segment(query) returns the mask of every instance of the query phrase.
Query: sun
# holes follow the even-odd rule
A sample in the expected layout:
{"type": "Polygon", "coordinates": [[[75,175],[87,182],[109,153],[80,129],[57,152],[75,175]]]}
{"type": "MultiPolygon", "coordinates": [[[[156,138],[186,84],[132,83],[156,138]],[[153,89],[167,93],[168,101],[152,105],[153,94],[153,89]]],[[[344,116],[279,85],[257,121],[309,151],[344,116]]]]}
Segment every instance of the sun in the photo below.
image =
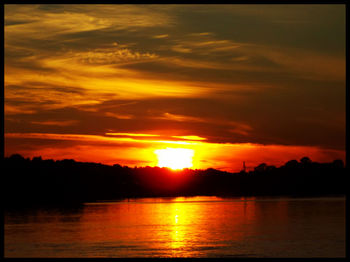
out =
{"type": "Polygon", "coordinates": [[[193,166],[192,159],[194,154],[194,150],[190,149],[178,148],[165,148],[167,149],[162,149],[156,150],[154,151],[157,156],[158,160],[158,166],[161,167],[167,167],[176,170],[185,168],[189,168],[193,166]]]}

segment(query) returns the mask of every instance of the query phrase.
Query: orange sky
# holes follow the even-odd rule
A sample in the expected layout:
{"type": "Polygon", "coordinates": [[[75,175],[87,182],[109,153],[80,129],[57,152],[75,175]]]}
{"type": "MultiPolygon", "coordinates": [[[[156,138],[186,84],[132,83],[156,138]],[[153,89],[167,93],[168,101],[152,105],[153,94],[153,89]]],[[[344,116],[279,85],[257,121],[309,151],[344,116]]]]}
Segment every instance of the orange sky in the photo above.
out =
{"type": "Polygon", "coordinates": [[[214,168],[230,171],[239,171],[244,160],[249,169],[263,162],[279,166],[289,160],[309,156],[312,160],[324,162],[345,158],[345,5],[123,5],[5,5],[5,156],[18,152],[26,157],[39,156],[56,159],[72,158],[77,160],[134,166],[157,165],[155,150],[169,148],[194,149],[193,168],[214,168]]]}

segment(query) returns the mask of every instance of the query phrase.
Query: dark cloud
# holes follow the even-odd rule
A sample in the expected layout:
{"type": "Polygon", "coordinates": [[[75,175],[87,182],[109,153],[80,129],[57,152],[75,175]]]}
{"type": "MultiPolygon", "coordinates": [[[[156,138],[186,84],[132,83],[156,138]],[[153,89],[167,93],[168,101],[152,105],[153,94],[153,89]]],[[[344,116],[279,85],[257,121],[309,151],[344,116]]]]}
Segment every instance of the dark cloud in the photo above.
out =
{"type": "Polygon", "coordinates": [[[75,86],[65,86],[55,85],[51,83],[33,82],[26,82],[26,85],[7,85],[6,87],[7,89],[16,91],[16,92],[25,90],[32,91],[40,89],[44,89],[46,92],[49,91],[54,91],[66,93],[83,94],[87,91],[86,90],[82,88],[75,86]]]}
{"type": "Polygon", "coordinates": [[[309,110],[304,109],[308,104],[303,104],[303,100],[291,99],[291,93],[283,99],[282,94],[274,96],[270,94],[253,98],[248,96],[242,101],[233,102],[229,100],[195,99],[149,99],[133,101],[121,100],[109,101],[90,107],[95,112],[87,111],[89,107],[79,110],[79,108],[66,108],[42,111],[30,115],[26,114],[16,116],[17,122],[7,121],[5,127],[5,132],[42,132],[53,133],[58,132],[80,134],[94,134],[103,135],[109,132],[164,133],[170,133],[174,135],[196,135],[208,138],[208,142],[233,143],[241,143],[248,142],[264,144],[302,145],[323,146],[328,148],[345,149],[345,114],[340,115],[336,118],[331,114],[322,114],[310,105],[309,110]],[[73,125],[39,125],[39,121],[71,121],[80,120],[73,125]],[[125,115],[131,116],[126,119],[121,116],[125,115]],[[291,105],[283,107],[287,102],[291,105]],[[91,125],[91,123],[98,123],[98,125],[91,125]]]}
{"type": "Polygon", "coordinates": [[[189,8],[177,8],[178,15],[184,30],[193,31],[203,30],[213,32],[221,38],[245,42],[258,43],[279,46],[289,46],[315,50],[332,53],[339,55],[344,56],[345,46],[345,12],[344,5],[244,5],[210,6],[202,5],[189,8]]]}
{"type": "Polygon", "coordinates": [[[30,21],[22,20],[11,19],[7,19],[4,24],[5,26],[18,25],[30,23],[30,21]]]}

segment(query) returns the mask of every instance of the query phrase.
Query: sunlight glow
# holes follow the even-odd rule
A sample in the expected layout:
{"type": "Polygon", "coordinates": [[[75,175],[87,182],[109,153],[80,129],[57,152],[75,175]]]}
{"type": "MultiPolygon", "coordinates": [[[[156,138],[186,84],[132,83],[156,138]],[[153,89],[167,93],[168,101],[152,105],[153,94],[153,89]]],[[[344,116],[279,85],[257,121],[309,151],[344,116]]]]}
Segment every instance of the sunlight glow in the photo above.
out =
{"type": "Polygon", "coordinates": [[[117,136],[128,136],[143,137],[149,137],[160,136],[155,134],[150,134],[134,133],[105,133],[106,135],[117,136]]]}
{"type": "Polygon", "coordinates": [[[171,137],[178,138],[189,140],[205,140],[208,138],[205,138],[197,136],[192,135],[190,136],[173,136],[171,137]]]}
{"type": "Polygon", "coordinates": [[[192,160],[194,154],[194,150],[190,149],[176,148],[168,148],[164,149],[154,150],[158,158],[158,166],[161,167],[167,167],[175,170],[179,169],[188,168],[193,167],[192,160]]]}

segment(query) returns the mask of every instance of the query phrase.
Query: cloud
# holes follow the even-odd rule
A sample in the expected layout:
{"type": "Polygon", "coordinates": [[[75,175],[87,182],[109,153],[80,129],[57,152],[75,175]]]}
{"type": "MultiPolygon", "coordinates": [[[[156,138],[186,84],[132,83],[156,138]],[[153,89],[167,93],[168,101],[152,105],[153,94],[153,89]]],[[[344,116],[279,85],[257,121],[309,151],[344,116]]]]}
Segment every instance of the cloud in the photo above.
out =
{"type": "Polygon", "coordinates": [[[108,136],[93,135],[77,134],[62,134],[40,133],[7,133],[6,138],[44,139],[53,140],[59,140],[81,142],[103,143],[116,144],[121,144],[123,145],[128,144],[132,147],[137,144],[142,147],[145,147],[144,143],[159,144],[168,144],[189,145],[196,144],[189,142],[182,141],[164,140],[156,140],[142,139],[142,137],[148,137],[148,135],[142,134],[120,133],[117,135],[115,135],[119,133],[107,133],[108,136]]]}
{"type": "Polygon", "coordinates": [[[160,135],[152,134],[148,134],[132,133],[106,133],[106,135],[113,136],[124,136],[139,137],[153,137],[158,136],[160,135]]]}
{"type": "Polygon", "coordinates": [[[200,137],[198,136],[192,135],[190,136],[173,136],[171,137],[178,138],[188,140],[206,140],[207,138],[200,137]]]}
{"type": "MultiPolygon", "coordinates": [[[[220,145],[250,143],[261,145],[306,146],[344,150],[345,144],[345,5],[279,5],[273,6],[251,5],[30,5],[5,5],[5,133],[19,133],[76,134],[99,137],[85,137],[60,140],[67,148],[59,152],[68,156],[68,143],[76,150],[83,147],[92,149],[91,143],[105,143],[104,148],[114,138],[132,139],[136,136],[105,136],[106,133],[143,134],[159,134],[158,141],[169,141],[174,146],[194,142],[220,145]]],[[[9,150],[38,147],[33,141],[40,137],[7,137],[8,141],[25,141],[22,147],[11,142],[9,150]]],[[[153,138],[148,136],[148,142],[122,141],[112,142],[116,147],[124,143],[131,147],[145,148],[153,138]]],[[[207,163],[214,164],[220,160],[211,156],[207,163]]],[[[39,148],[53,155],[52,149],[39,148]]],[[[223,160],[221,167],[227,166],[229,160],[223,160]]],[[[46,140],[48,148],[53,137],[46,140]]],[[[95,152],[102,153],[102,147],[95,152]]],[[[130,156],[127,161],[134,161],[130,156]]]]}
{"type": "Polygon", "coordinates": [[[14,114],[15,111],[22,112],[34,112],[40,110],[60,108],[73,105],[80,105],[86,103],[92,104],[95,103],[92,99],[85,100],[86,91],[78,86],[68,86],[64,83],[59,83],[33,82],[28,76],[28,82],[20,78],[13,78],[13,80],[7,79],[9,83],[5,85],[5,91],[6,95],[5,102],[5,114],[14,114]]]}
{"type": "Polygon", "coordinates": [[[210,36],[214,34],[211,32],[201,32],[199,33],[191,33],[187,35],[192,36],[196,36],[194,37],[203,36],[210,36]]]}
{"type": "Polygon", "coordinates": [[[9,115],[24,114],[32,114],[36,112],[35,110],[32,110],[25,107],[23,107],[13,106],[8,104],[4,106],[4,109],[5,115],[9,115]]]}
{"type": "Polygon", "coordinates": [[[197,122],[201,122],[206,121],[200,118],[188,116],[182,115],[173,114],[169,113],[165,113],[161,116],[159,117],[155,117],[153,118],[160,119],[169,120],[178,121],[183,122],[181,121],[197,122]]]}
{"type": "Polygon", "coordinates": [[[170,36],[167,34],[160,34],[162,35],[157,35],[153,36],[153,38],[158,39],[167,38],[170,36]]]}
{"type": "Polygon", "coordinates": [[[158,55],[145,52],[147,53],[134,52],[129,49],[125,48],[105,48],[103,49],[97,49],[91,50],[87,52],[75,53],[74,55],[78,60],[84,64],[103,65],[118,64],[123,63],[136,62],[140,62],[154,59],[158,58],[158,55]]]}
{"type": "Polygon", "coordinates": [[[72,120],[69,120],[65,121],[33,121],[30,123],[37,125],[41,125],[58,126],[68,126],[76,124],[79,121],[72,120]]]}
{"type": "Polygon", "coordinates": [[[106,112],[105,115],[109,117],[113,117],[119,119],[132,119],[133,117],[133,115],[127,114],[118,114],[110,112],[106,112]]]}
{"type": "Polygon", "coordinates": [[[252,127],[246,124],[236,123],[233,124],[234,128],[233,129],[229,129],[229,133],[230,132],[238,134],[245,136],[248,136],[250,131],[254,130],[253,129],[252,127]]]}
{"type": "Polygon", "coordinates": [[[172,50],[179,53],[191,53],[192,51],[192,49],[184,47],[183,45],[175,45],[170,49],[172,50]]]}
{"type": "Polygon", "coordinates": [[[60,33],[89,31],[106,28],[111,28],[135,30],[146,27],[165,26],[173,24],[171,16],[163,12],[159,12],[147,6],[129,5],[75,5],[57,5],[48,9],[48,5],[29,5],[25,6],[17,5],[5,5],[5,20],[10,19],[18,21],[30,21],[30,23],[18,23],[14,26],[12,21],[11,32],[21,30],[20,34],[23,36],[22,30],[26,30],[26,34],[34,34],[35,37],[48,37],[39,34],[40,29],[48,32],[49,36],[60,33]],[[51,30],[45,30],[49,28],[51,30]]]}
{"type": "Polygon", "coordinates": [[[8,101],[4,106],[14,104],[19,110],[33,110],[25,114],[20,111],[11,113],[19,122],[10,121],[9,116],[5,117],[5,132],[15,132],[21,130],[28,132],[53,132],[59,128],[60,132],[67,133],[82,132],[88,134],[121,133],[143,133],[160,134],[170,136],[187,136],[194,135],[207,138],[209,142],[224,143],[240,143],[251,142],[264,144],[303,145],[321,146],[329,148],[344,149],[345,145],[345,111],[341,103],[337,102],[338,110],[332,104],[336,102],[341,95],[334,89],[330,92],[326,83],[325,87],[319,86],[319,97],[314,94],[312,87],[306,88],[301,98],[298,89],[272,89],[257,93],[251,92],[233,95],[226,95],[226,99],[212,96],[197,98],[169,98],[164,97],[127,100],[110,98],[93,105],[88,104],[76,105],[74,107],[56,108],[49,109],[44,103],[41,107],[40,103],[8,101]],[[73,126],[64,126],[58,127],[33,125],[32,122],[49,121],[75,121],[80,122],[73,126]],[[315,99],[309,101],[307,92],[311,92],[315,99]],[[99,123],[99,125],[91,125],[91,123],[99,123]],[[294,106],[297,100],[299,106],[294,106]],[[322,100],[322,107],[318,102],[322,100]],[[329,106],[333,111],[328,111],[329,106]],[[335,109],[338,113],[334,114],[335,109]]]}
{"type": "Polygon", "coordinates": [[[313,52],[309,50],[308,51],[297,49],[273,48],[265,46],[261,46],[256,49],[247,51],[247,53],[258,55],[264,57],[269,60],[278,65],[280,65],[281,71],[292,73],[295,77],[300,78],[314,79],[320,81],[328,81],[331,79],[337,81],[344,81],[345,77],[345,60],[343,56],[342,58],[313,52]]]}

